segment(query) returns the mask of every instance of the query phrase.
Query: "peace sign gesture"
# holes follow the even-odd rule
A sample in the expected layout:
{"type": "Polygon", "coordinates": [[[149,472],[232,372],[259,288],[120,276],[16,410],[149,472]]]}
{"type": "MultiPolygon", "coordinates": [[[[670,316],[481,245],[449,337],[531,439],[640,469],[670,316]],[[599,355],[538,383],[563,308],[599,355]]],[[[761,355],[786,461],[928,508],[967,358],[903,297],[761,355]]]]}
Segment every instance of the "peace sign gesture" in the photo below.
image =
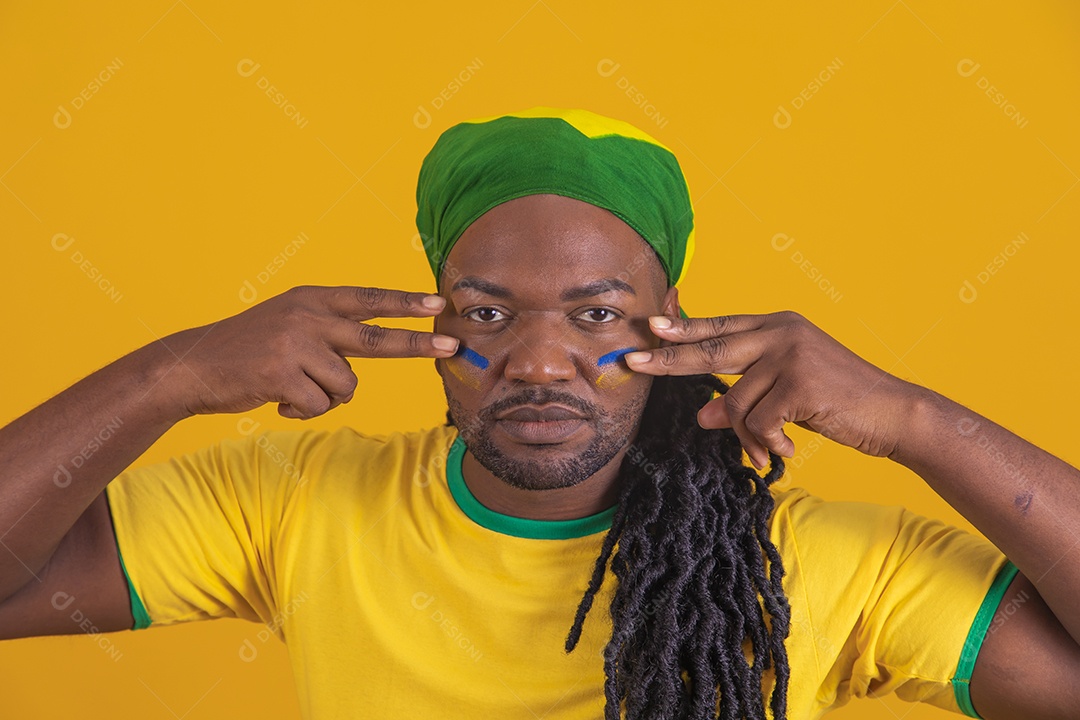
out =
{"type": "Polygon", "coordinates": [[[891,375],[859,357],[798,313],[784,311],[766,314],[747,314],[700,318],[651,317],[650,326],[655,335],[673,344],[650,350],[630,353],[624,357],[631,370],[652,375],[685,375],[707,373],[742,375],[724,396],[713,399],[698,412],[699,425],[706,428],[733,428],[750,459],[760,469],[768,463],[767,449],[785,457],[793,457],[795,445],[783,430],[785,423],[793,423],[872,456],[892,456],[904,435],[905,421],[923,388],[891,375]]]}
{"type": "Polygon", "coordinates": [[[430,332],[381,327],[368,321],[389,317],[432,317],[442,310],[446,301],[437,295],[380,288],[299,286],[254,306],[237,315],[206,326],[179,332],[160,341],[170,352],[164,388],[179,417],[196,414],[244,412],[270,402],[278,402],[281,416],[304,419],[314,417],[352,399],[358,380],[346,358],[445,358],[453,355],[459,343],[455,338],[430,332]]]}

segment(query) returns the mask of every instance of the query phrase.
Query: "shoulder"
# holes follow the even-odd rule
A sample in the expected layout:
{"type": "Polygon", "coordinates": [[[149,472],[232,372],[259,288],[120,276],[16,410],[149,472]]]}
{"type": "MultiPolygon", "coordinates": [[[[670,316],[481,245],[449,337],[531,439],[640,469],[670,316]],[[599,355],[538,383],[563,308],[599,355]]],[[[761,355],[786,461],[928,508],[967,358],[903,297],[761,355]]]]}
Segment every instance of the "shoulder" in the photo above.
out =
{"type": "MultiPolygon", "coordinates": [[[[416,468],[445,462],[448,449],[457,435],[457,428],[446,425],[417,430],[384,434],[366,434],[349,427],[330,429],[268,430],[248,417],[237,424],[238,435],[226,438],[214,444],[154,466],[129,471],[112,482],[120,487],[130,480],[124,476],[157,477],[161,484],[176,488],[183,484],[190,485],[190,493],[203,492],[203,487],[213,494],[243,502],[283,506],[299,492],[348,490],[353,491],[380,483],[358,481],[419,472],[416,468]]],[[[131,478],[130,483],[137,486],[147,484],[131,478]]]]}
{"type": "Polygon", "coordinates": [[[905,563],[920,546],[934,541],[946,527],[941,521],[920,516],[900,505],[880,505],[866,502],[827,500],[799,487],[789,487],[773,491],[775,507],[770,528],[770,538],[778,549],[784,564],[785,586],[805,603],[843,615],[856,615],[866,601],[880,592],[898,568],[907,565],[909,574],[915,574],[921,563],[905,563]]]}
{"type": "Polygon", "coordinates": [[[859,561],[862,566],[873,560],[889,560],[900,563],[911,555],[961,553],[969,549],[981,554],[989,543],[983,538],[939,519],[920,514],[902,505],[885,505],[862,501],[826,500],[798,486],[773,491],[775,506],[771,531],[773,540],[794,545],[804,561],[811,556],[822,563],[859,561]]]}
{"type": "Polygon", "coordinates": [[[431,482],[430,477],[439,477],[457,432],[453,426],[439,426],[420,430],[382,434],[367,434],[350,427],[325,430],[269,431],[246,438],[248,450],[260,456],[254,487],[245,491],[259,494],[268,520],[289,543],[309,543],[314,536],[321,542],[340,542],[342,537],[356,537],[365,533],[377,521],[386,526],[388,518],[420,513],[416,508],[431,505],[428,497],[439,484],[431,482]]]}
{"type": "Polygon", "coordinates": [[[444,425],[410,431],[384,434],[367,434],[345,426],[330,430],[270,430],[258,433],[258,426],[246,432],[246,437],[228,442],[235,450],[248,453],[261,461],[283,465],[290,464],[299,467],[345,461],[379,462],[407,458],[411,456],[423,457],[432,454],[444,453],[457,435],[457,428],[444,425]]]}
{"type": "Polygon", "coordinates": [[[778,488],[774,485],[772,489],[774,504],[771,532],[774,543],[794,544],[815,554],[828,553],[849,548],[849,552],[865,550],[866,546],[882,542],[891,543],[906,525],[920,518],[901,505],[882,505],[859,501],[827,500],[801,487],[793,486],[778,488]]]}
{"type": "Polygon", "coordinates": [[[447,454],[458,432],[455,427],[443,425],[423,429],[377,434],[362,433],[348,426],[330,430],[269,431],[249,436],[244,441],[247,453],[255,455],[261,466],[268,466],[295,485],[310,485],[330,487],[343,482],[353,484],[357,480],[423,472],[428,468],[444,466],[447,454]]]}
{"type": "Polygon", "coordinates": [[[977,602],[1005,558],[987,539],[899,505],[883,505],[854,501],[830,501],[816,496],[801,488],[787,488],[773,492],[776,504],[770,534],[784,561],[790,587],[804,596],[806,602],[831,613],[845,607],[850,613],[865,613],[868,607],[887,606],[894,615],[901,604],[913,613],[921,613],[932,604],[920,604],[915,597],[936,597],[941,603],[961,591],[973,590],[977,602]]]}
{"type": "Polygon", "coordinates": [[[896,690],[897,696],[952,708],[950,679],[973,618],[1004,557],[985,539],[898,505],[883,505],[866,502],[826,500],[796,486],[773,490],[775,508],[769,533],[784,562],[784,586],[790,602],[792,636],[802,638],[805,663],[816,663],[820,697],[832,708],[851,699],[896,690]]]}

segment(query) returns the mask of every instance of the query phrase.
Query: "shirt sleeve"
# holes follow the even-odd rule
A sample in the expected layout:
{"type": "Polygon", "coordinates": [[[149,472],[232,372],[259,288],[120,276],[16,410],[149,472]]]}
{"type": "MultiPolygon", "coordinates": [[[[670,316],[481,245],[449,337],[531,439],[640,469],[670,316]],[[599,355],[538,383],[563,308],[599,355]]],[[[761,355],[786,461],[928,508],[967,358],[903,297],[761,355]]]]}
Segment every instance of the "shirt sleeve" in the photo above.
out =
{"type": "Polygon", "coordinates": [[[796,501],[784,505],[791,528],[804,600],[820,653],[818,660],[824,677],[819,696],[825,708],[841,707],[854,697],[880,697],[891,692],[905,701],[925,703],[977,718],[968,693],[971,671],[987,629],[1008,584],[1016,574],[1016,567],[989,541],[964,530],[912,512],[900,506],[883,506],[867,503],[825,501],[803,491],[796,501]]]}
{"type": "Polygon", "coordinates": [[[278,530],[294,489],[304,482],[303,466],[323,434],[312,431],[275,431],[228,440],[163,462],[126,470],[105,487],[121,562],[128,583],[135,629],[217,618],[238,618],[268,624],[276,614],[279,595],[274,556],[280,545],[278,530]]]}

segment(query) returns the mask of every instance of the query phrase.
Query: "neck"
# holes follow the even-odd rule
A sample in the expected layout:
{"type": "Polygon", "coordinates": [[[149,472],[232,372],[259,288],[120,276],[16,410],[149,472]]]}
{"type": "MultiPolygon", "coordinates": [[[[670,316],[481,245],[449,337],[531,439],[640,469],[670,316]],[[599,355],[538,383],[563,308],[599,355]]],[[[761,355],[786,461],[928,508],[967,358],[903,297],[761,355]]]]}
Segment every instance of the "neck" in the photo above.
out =
{"type": "Polygon", "coordinates": [[[603,467],[587,479],[574,486],[547,490],[528,490],[512,486],[499,479],[479,463],[471,452],[466,452],[462,461],[462,475],[469,490],[478,501],[490,510],[514,517],[538,520],[566,520],[582,518],[602,512],[616,503],[619,497],[618,472],[624,455],[628,448],[624,448],[603,467]]]}

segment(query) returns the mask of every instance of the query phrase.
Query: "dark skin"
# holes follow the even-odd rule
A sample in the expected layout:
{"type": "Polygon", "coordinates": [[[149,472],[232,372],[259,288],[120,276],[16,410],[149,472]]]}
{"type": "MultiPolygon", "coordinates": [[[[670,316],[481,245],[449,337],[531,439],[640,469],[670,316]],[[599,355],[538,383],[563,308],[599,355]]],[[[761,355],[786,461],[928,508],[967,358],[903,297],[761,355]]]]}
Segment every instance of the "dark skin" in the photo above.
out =
{"type": "MultiPolygon", "coordinates": [[[[704,406],[697,417],[704,428],[733,428],[752,462],[760,468],[768,461],[766,450],[791,458],[796,448],[783,429],[789,421],[872,456],[889,458],[915,471],[1021,569],[1001,600],[973,670],[970,691],[975,708],[986,720],[1075,718],[1080,702],[1080,607],[1073,600],[1080,595],[1080,471],[974,412],[930,390],[895,377],[862,359],[795,312],[679,319],[677,295],[655,285],[656,274],[636,273],[630,280],[636,291],[565,302],[558,297],[566,290],[617,274],[628,266],[641,241],[631,229],[608,212],[573,199],[538,194],[499,205],[476,221],[452,249],[439,287],[449,306],[436,318],[435,329],[493,354],[481,386],[472,388],[446,372],[450,360],[437,361],[450,401],[475,414],[521,385],[557,385],[616,413],[639,382],[652,375],[710,373],[742,375],[726,394],[704,406]],[[624,356],[625,365],[640,375],[612,391],[596,389],[594,358],[615,347],[632,346],[655,349],[624,356]],[[572,329],[575,315],[588,307],[612,307],[630,319],[599,344],[593,332],[572,329]],[[469,288],[453,290],[466,277],[480,277],[511,291],[512,299],[469,288]],[[515,327],[492,341],[477,328],[476,315],[515,327]]],[[[539,492],[509,486],[467,454],[462,470],[469,488],[484,505],[506,514],[539,519],[581,518],[610,506],[617,497],[616,473],[625,448],[591,477],[575,486],[539,492]]],[[[504,436],[495,440],[512,457],[527,458],[530,450],[504,436]]],[[[579,450],[584,440],[576,436],[564,452],[579,450]]]]}
{"type": "Polygon", "coordinates": [[[1080,691],[1080,472],[986,418],[928,389],[905,382],[869,364],[795,312],[679,319],[677,293],[667,289],[657,261],[638,263],[644,242],[611,213],[564,197],[530,196],[495,207],[470,227],[451,253],[441,287],[453,308],[441,297],[366,287],[298,287],[211,325],[180,331],[123,356],[0,429],[0,520],[7,552],[0,553],[0,638],[84,632],[52,603],[58,592],[77,597],[80,609],[103,632],[131,628],[133,620],[103,488],[174,424],[195,414],[244,412],[272,401],[284,417],[310,419],[351,400],[358,381],[347,358],[438,358],[450,400],[484,429],[484,409],[523,394],[555,391],[591,417],[564,422],[556,443],[550,430],[490,430],[492,446],[527,465],[534,455],[552,465],[577,456],[610,427],[620,446],[602,466],[576,484],[537,492],[511,486],[468,457],[463,474],[480,502],[504,514],[545,519],[583,517],[608,507],[616,500],[616,470],[636,427],[635,404],[655,375],[708,372],[742,375],[725,395],[707,404],[697,417],[704,428],[732,427],[751,459],[768,450],[790,457],[795,447],[782,430],[789,421],[873,456],[887,457],[910,468],[970,521],[1021,569],[998,606],[975,664],[969,688],[975,708],[986,720],[1063,720],[1077,717],[1080,691]],[[372,321],[381,317],[434,317],[444,335],[380,327],[372,321]],[[612,367],[612,382],[599,384],[598,356],[623,347],[654,348],[612,367]],[[125,421],[109,442],[76,469],[70,461],[115,417],[125,421]],[[488,369],[470,377],[453,357],[460,341],[489,357],[488,369]],[[564,290],[621,277],[633,289],[562,299],[564,290]],[[473,309],[505,305],[514,331],[479,330],[473,323],[502,317],[473,309]],[[453,286],[469,275],[510,291],[511,299],[453,286]],[[620,320],[607,328],[597,307],[622,314],[620,320]],[[542,436],[543,442],[521,443],[522,433],[542,436]]]}
{"type": "MultiPolygon", "coordinates": [[[[598,358],[616,349],[658,347],[661,341],[649,330],[648,316],[662,314],[678,317],[677,290],[669,288],[659,260],[637,233],[611,213],[593,205],[557,195],[531,195],[498,205],[469,226],[448,255],[440,286],[448,306],[435,320],[435,331],[457,338],[491,362],[484,372],[461,366],[461,359],[437,360],[458,424],[526,386],[553,388],[630,425],[625,431],[635,433],[641,416],[625,417],[627,407],[647,396],[652,377],[631,373],[621,361],[616,367],[597,367],[598,358]],[[612,372],[613,386],[598,387],[597,380],[605,372],[612,372]]],[[[536,492],[505,483],[479,462],[471,449],[463,460],[463,476],[472,493],[487,507],[514,516],[546,520],[579,518],[599,512],[617,502],[617,470],[632,440],[633,433],[609,460],[589,478],[575,485],[536,492]]],[[[500,422],[494,421],[480,429],[509,461],[553,464],[581,453],[601,430],[586,422],[569,439],[559,442],[530,443],[500,431],[500,422]]],[[[560,479],[549,475],[549,484],[560,479]]]]}

